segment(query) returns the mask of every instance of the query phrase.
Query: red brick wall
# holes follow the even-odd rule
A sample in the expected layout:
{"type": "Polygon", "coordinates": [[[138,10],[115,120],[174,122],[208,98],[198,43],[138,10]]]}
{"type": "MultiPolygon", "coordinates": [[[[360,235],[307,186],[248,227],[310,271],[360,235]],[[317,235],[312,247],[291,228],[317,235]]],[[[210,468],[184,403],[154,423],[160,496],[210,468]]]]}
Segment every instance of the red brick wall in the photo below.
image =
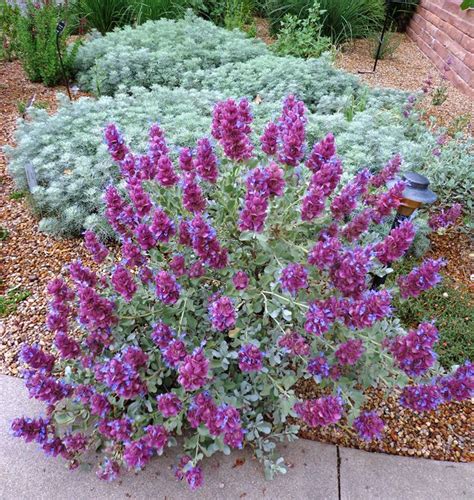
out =
{"type": "Polygon", "coordinates": [[[469,95],[474,97],[474,8],[463,12],[460,8],[461,0],[421,0],[416,12],[413,17],[407,31],[408,35],[437,67],[441,70],[449,56],[452,60],[451,69],[447,74],[448,78],[462,91],[469,95]]]}

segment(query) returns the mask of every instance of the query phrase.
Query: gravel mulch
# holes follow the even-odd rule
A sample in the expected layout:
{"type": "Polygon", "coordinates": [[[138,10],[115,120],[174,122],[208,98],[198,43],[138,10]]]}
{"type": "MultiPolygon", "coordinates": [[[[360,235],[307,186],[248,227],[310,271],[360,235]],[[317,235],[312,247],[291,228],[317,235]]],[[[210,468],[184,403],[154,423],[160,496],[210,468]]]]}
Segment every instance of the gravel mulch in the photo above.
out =
{"type": "MultiPolygon", "coordinates": [[[[87,265],[91,264],[81,243],[78,239],[67,240],[54,238],[38,231],[38,224],[25,197],[20,199],[12,199],[11,195],[15,192],[14,184],[7,172],[5,155],[0,150],[0,227],[9,231],[6,240],[0,240],[0,259],[1,267],[0,296],[13,291],[24,291],[30,293],[29,297],[16,305],[16,312],[0,318],[0,373],[18,375],[17,353],[24,342],[36,342],[49,348],[52,341],[52,335],[44,326],[47,309],[48,298],[45,289],[48,282],[60,273],[64,265],[75,258],[82,258],[87,265]]],[[[14,145],[14,133],[16,121],[20,114],[18,108],[19,103],[26,103],[35,95],[35,102],[52,110],[56,108],[56,91],[66,92],[63,87],[49,88],[29,82],[18,61],[0,63],[0,111],[1,115],[0,136],[0,145],[14,145]]]]}
{"type": "MultiPolygon", "coordinates": [[[[366,392],[367,402],[364,408],[368,410],[375,410],[385,422],[384,438],[379,441],[374,440],[368,443],[362,440],[349,428],[344,420],[340,421],[345,428],[331,426],[314,429],[299,421],[301,428],[300,435],[304,438],[332,443],[347,447],[359,448],[368,451],[384,452],[392,454],[428,458],[438,460],[469,462],[474,460],[474,451],[472,447],[472,417],[474,413],[474,403],[470,401],[462,402],[452,402],[443,405],[435,411],[418,414],[399,405],[395,397],[386,397],[380,389],[371,389],[366,392]]],[[[316,398],[322,395],[317,386],[313,380],[299,381],[298,391],[299,397],[310,398],[316,398]]]]}
{"type": "Polygon", "coordinates": [[[359,71],[372,71],[374,63],[374,40],[355,40],[338,52],[336,59],[336,66],[349,72],[357,75],[370,86],[391,88],[413,92],[421,90],[424,81],[430,75],[433,80],[433,86],[446,85],[448,94],[445,102],[437,106],[431,105],[431,98],[427,97],[423,102],[423,106],[426,116],[435,117],[438,125],[449,126],[460,116],[465,116],[472,129],[474,125],[474,101],[460,91],[449,81],[443,81],[439,71],[417,46],[404,34],[394,34],[394,38],[399,45],[391,56],[379,61],[375,73],[359,73],[359,71]]]}

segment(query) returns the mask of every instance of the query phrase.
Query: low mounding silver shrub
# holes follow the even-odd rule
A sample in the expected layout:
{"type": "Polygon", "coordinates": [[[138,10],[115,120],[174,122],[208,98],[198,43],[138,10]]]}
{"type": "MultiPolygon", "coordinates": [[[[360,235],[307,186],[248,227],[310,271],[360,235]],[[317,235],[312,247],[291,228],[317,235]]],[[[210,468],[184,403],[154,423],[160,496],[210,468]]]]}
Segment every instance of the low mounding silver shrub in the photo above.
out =
{"type": "Polygon", "coordinates": [[[81,88],[90,92],[111,95],[122,85],[129,87],[136,85],[147,87],[157,84],[173,87],[179,86],[183,75],[186,71],[208,70],[225,64],[248,60],[268,53],[264,43],[247,37],[243,32],[226,30],[189,13],[183,20],[169,20],[149,21],[136,28],[128,27],[116,30],[103,36],[97,36],[80,48],[77,57],[78,82],[81,88]]]}

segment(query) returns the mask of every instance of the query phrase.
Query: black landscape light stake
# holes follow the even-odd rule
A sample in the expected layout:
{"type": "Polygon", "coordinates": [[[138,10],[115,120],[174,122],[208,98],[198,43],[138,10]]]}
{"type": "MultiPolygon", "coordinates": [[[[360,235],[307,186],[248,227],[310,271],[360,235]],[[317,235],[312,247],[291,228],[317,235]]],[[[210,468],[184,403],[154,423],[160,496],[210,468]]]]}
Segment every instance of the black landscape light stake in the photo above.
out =
{"type": "Polygon", "coordinates": [[[361,74],[370,74],[375,73],[377,66],[378,61],[380,57],[381,52],[386,31],[389,27],[390,18],[392,17],[395,8],[394,3],[404,4],[410,6],[416,5],[416,0],[386,0],[386,12],[382,30],[379,41],[377,49],[373,68],[371,71],[367,71],[359,70],[358,73],[361,74]]]}
{"type": "Polygon", "coordinates": [[[60,20],[57,25],[56,30],[56,46],[60,64],[61,69],[66,86],[69,99],[72,101],[72,98],[70,90],[68,78],[65,70],[61,53],[60,44],[60,37],[63,32],[65,28],[66,24],[64,20],[60,20]]]}
{"type": "MultiPolygon", "coordinates": [[[[424,204],[432,204],[437,198],[436,194],[429,189],[429,181],[426,177],[414,172],[407,172],[401,175],[401,179],[393,180],[388,182],[387,187],[392,187],[397,181],[402,180],[405,184],[405,188],[403,192],[403,197],[400,204],[391,227],[393,229],[399,226],[404,220],[409,219],[418,208],[424,204]]],[[[385,282],[387,275],[381,277],[376,275],[373,277],[371,289],[376,289],[385,282]]]]}

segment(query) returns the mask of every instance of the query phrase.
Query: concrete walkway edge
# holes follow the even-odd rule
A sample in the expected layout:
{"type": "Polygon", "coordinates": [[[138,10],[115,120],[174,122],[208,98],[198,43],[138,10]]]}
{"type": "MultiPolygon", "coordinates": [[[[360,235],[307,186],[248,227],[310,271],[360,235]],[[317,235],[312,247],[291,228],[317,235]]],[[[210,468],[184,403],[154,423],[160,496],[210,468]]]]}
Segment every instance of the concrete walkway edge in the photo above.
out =
{"type": "Polygon", "coordinates": [[[107,483],[99,480],[92,471],[78,470],[71,472],[66,469],[62,460],[45,457],[35,444],[28,444],[10,435],[9,428],[12,418],[24,415],[33,416],[41,414],[42,405],[29,399],[21,379],[0,375],[0,500],[24,500],[140,499],[263,499],[367,500],[376,499],[444,500],[474,498],[474,465],[395,456],[367,452],[304,440],[284,446],[281,451],[291,466],[287,474],[265,482],[262,466],[246,451],[239,451],[228,456],[216,455],[204,461],[205,486],[197,492],[191,493],[185,485],[174,480],[172,470],[177,449],[171,449],[162,457],[155,460],[140,474],[127,473],[119,482],[107,483]]]}

